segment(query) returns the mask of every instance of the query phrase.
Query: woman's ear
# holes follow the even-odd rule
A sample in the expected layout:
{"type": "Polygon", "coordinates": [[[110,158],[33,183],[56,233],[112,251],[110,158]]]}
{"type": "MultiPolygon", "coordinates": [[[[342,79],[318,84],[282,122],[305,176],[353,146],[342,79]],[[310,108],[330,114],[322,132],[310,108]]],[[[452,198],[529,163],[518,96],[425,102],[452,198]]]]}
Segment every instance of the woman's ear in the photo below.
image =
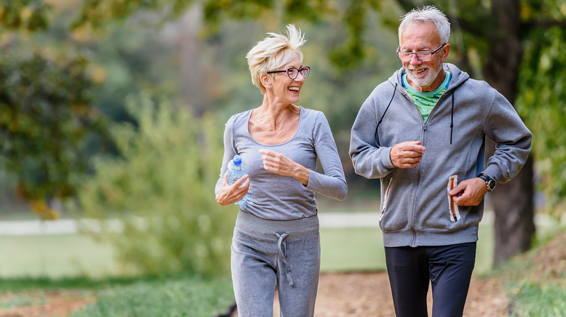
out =
{"type": "Polygon", "coordinates": [[[260,77],[261,82],[263,86],[267,89],[267,88],[271,88],[271,85],[272,77],[267,74],[262,74],[260,77]]]}

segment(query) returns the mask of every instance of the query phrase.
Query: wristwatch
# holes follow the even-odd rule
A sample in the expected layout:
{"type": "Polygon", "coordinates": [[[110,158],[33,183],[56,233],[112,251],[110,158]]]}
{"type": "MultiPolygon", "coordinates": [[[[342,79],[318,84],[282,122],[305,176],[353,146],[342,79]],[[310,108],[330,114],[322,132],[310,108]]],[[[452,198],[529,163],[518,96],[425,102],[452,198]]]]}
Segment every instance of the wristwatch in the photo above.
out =
{"type": "Polygon", "coordinates": [[[482,179],[483,179],[486,183],[487,190],[490,192],[494,190],[496,186],[496,182],[494,180],[482,173],[481,173],[477,176],[482,179]]]}

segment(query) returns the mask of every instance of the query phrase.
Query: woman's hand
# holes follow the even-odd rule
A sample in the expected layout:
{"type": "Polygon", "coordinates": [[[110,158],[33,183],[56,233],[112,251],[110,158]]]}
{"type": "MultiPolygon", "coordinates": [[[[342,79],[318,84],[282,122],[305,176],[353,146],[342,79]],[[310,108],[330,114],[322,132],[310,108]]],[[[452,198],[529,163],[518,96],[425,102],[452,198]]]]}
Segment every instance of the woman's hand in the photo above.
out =
{"type": "Polygon", "coordinates": [[[248,193],[250,182],[248,179],[248,175],[245,175],[233,184],[229,186],[228,179],[228,173],[225,173],[222,184],[222,186],[216,195],[216,200],[220,205],[225,206],[235,203],[241,200],[248,193]]]}
{"type": "Polygon", "coordinates": [[[308,183],[309,177],[309,173],[308,169],[285,156],[283,154],[268,150],[262,149],[258,151],[262,154],[262,158],[265,170],[275,173],[280,175],[293,177],[300,181],[305,187],[308,183]]]}

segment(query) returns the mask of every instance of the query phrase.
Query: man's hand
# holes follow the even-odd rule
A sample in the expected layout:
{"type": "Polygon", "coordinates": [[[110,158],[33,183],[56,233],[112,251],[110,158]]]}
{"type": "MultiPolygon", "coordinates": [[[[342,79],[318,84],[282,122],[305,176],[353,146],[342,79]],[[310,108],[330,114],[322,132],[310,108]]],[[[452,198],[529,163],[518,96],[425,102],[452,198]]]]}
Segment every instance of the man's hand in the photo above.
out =
{"type": "Polygon", "coordinates": [[[449,193],[454,199],[455,203],[459,206],[477,206],[482,200],[487,192],[487,188],[486,183],[482,178],[477,177],[471,179],[465,180],[459,183],[456,187],[449,191],[449,193]]]}
{"type": "Polygon", "coordinates": [[[390,152],[390,157],[392,162],[395,167],[402,168],[413,168],[419,164],[425,151],[425,147],[420,145],[422,143],[419,141],[411,141],[399,143],[393,146],[390,152]]]}
{"type": "Polygon", "coordinates": [[[231,186],[228,181],[228,175],[227,171],[224,175],[222,186],[216,195],[216,200],[220,205],[225,206],[235,203],[241,200],[247,193],[249,189],[250,183],[248,179],[248,175],[245,175],[233,184],[231,186]]]}

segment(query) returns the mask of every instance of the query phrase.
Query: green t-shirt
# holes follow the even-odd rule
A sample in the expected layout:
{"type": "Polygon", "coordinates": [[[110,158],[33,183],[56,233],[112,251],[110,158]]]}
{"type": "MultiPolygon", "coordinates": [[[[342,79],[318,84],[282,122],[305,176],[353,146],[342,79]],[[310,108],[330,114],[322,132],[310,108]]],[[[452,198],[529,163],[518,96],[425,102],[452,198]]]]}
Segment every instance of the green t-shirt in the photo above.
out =
{"type": "Polygon", "coordinates": [[[442,95],[447,89],[451,78],[451,73],[447,71],[445,79],[441,85],[435,90],[431,92],[420,92],[410,86],[404,73],[402,80],[403,86],[405,90],[409,95],[412,100],[417,107],[421,114],[425,123],[430,113],[442,95]]]}

